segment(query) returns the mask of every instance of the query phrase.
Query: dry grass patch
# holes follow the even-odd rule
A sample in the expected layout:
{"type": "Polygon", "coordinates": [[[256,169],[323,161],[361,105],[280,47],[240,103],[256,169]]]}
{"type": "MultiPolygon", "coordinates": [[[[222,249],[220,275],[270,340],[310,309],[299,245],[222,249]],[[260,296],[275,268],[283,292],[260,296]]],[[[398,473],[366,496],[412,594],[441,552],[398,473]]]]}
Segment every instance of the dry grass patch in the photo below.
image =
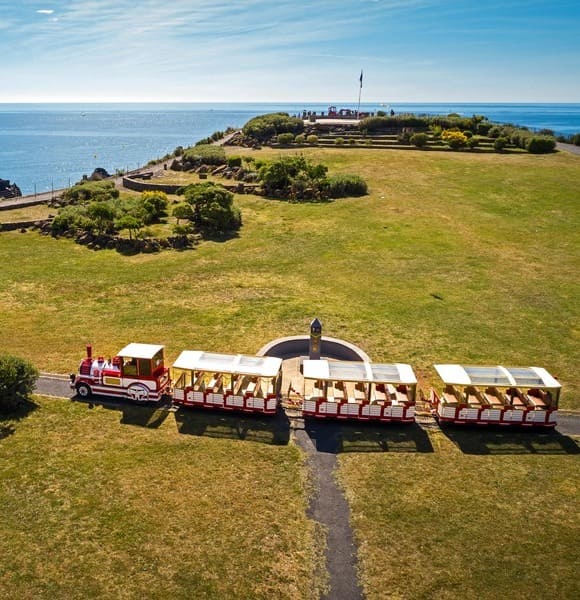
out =
{"type": "Polygon", "coordinates": [[[351,508],[352,521],[358,542],[361,576],[368,599],[471,598],[493,599],[514,598],[574,599],[580,594],[577,576],[577,543],[580,527],[578,452],[580,444],[557,434],[461,430],[448,437],[440,432],[429,433],[434,452],[389,452],[378,454],[343,454],[340,458],[339,481],[344,486],[351,508]]]}
{"type": "Polygon", "coordinates": [[[0,525],[0,596],[5,598],[88,597],[133,598],[317,598],[317,553],[313,523],[306,519],[302,458],[297,448],[291,445],[272,445],[271,425],[260,420],[243,419],[236,423],[226,418],[214,421],[196,413],[187,413],[178,421],[164,410],[127,406],[121,411],[38,397],[38,408],[22,421],[1,423],[0,508],[3,516],[0,525]]]}

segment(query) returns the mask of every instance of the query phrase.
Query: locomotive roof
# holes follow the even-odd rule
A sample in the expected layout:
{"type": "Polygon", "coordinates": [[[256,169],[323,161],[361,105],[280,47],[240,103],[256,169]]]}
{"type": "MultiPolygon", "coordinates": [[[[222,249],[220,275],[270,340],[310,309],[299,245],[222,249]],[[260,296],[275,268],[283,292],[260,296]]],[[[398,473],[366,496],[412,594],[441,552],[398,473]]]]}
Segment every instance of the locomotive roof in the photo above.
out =
{"type": "Polygon", "coordinates": [[[233,373],[256,376],[273,377],[277,375],[280,370],[282,362],[281,358],[271,357],[265,357],[241,355],[242,354],[234,355],[211,353],[200,351],[183,351],[174,363],[172,367],[180,369],[224,373],[233,373]]]}
{"type": "Polygon", "coordinates": [[[454,364],[433,365],[444,383],[460,385],[474,385],[508,387],[536,387],[561,388],[561,384],[544,369],[539,367],[514,367],[492,366],[469,366],[454,364]]]}
{"type": "Polygon", "coordinates": [[[408,384],[413,385],[418,382],[411,366],[407,364],[378,364],[366,362],[314,360],[304,360],[303,365],[303,374],[305,378],[321,380],[387,383],[408,384]]]}
{"type": "Polygon", "coordinates": [[[143,359],[151,359],[161,350],[165,347],[162,345],[145,344],[137,343],[130,343],[120,351],[119,350],[118,356],[125,357],[143,359]]]}

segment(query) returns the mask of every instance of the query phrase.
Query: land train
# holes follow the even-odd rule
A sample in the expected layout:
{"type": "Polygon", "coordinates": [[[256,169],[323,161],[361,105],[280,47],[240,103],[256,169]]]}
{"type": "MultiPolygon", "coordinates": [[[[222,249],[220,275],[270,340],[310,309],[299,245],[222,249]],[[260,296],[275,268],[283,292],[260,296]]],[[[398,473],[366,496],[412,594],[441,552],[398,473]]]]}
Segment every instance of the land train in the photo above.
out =
{"type": "MultiPolygon", "coordinates": [[[[81,398],[88,398],[93,394],[124,398],[137,402],[155,402],[166,396],[177,406],[190,406],[275,415],[282,398],[282,359],[276,357],[221,354],[186,350],[180,354],[170,369],[165,366],[164,349],[162,345],[131,343],[110,360],[93,356],[91,346],[87,346],[87,356],[81,361],[78,374],[71,374],[71,386],[81,398]]],[[[555,427],[561,386],[544,368],[535,367],[475,366],[440,364],[434,367],[441,380],[440,391],[433,389],[426,395],[419,391],[435,417],[441,423],[555,427]]],[[[299,391],[289,386],[288,397],[293,399],[306,417],[406,423],[414,423],[418,389],[417,377],[409,364],[383,364],[349,361],[305,360],[301,364],[303,388],[299,391]]]]}

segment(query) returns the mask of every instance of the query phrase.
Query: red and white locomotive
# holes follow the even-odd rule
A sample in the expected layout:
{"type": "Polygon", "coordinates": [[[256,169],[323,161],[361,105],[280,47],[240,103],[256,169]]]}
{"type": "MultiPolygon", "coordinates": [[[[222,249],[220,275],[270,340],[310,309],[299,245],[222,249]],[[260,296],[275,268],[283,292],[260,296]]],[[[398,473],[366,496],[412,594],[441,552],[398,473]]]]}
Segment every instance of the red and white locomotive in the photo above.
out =
{"type": "Polygon", "coordinates": [[[80,363],[78,375],[71,375],[71,385],[81,398],[88,398],[93,394],[103,395],[129,399],[138,402],[158,401],[164,394],[169,394],[171,386],[170,373],[164,364],[164,347],[160,345],[132,343],[124,347],[112,360],[106,360],[101,356],[94,358],[92,354],[92,347],[87,345],[87,356],[80,363]]]}

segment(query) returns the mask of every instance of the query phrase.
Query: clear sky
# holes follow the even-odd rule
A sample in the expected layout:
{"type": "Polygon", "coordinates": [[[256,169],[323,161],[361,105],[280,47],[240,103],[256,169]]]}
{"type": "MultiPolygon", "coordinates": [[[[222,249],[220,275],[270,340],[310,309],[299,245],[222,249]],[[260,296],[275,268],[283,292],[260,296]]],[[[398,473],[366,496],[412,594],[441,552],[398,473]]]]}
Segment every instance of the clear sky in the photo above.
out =
{"type": "Polygon", "coordinates": [[[351,101],[358,96],[360,71],[364,69],[362,102],[580,102],[580,0],[231,0],[0,0],[0,102],[43,101],[172,101],[195,102],[229,101],[300,102],[351,101]]]}

